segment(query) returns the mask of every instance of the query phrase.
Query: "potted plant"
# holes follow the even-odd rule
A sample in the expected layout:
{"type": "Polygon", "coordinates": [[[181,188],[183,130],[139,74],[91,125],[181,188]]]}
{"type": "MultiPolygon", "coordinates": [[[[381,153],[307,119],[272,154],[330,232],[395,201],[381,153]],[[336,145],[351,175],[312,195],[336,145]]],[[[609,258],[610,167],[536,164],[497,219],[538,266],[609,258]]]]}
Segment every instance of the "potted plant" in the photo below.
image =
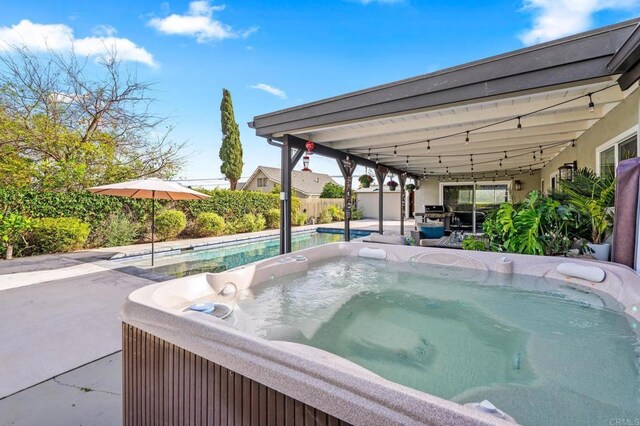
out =
{"type": "Polygon", "coordinates": [[[397,182],[392,179],[387,182],[387,185],[391,191],[395,191],[398,185],[398,182],[397,182]]]}
{"type": "Polygon", "coordinates": [[[6,249],[6,259],[9,260],[13,258],[13,246],[21,239],[25,240],[23,234],[31,229],[31,220],[15,213],[12,213],[4,215],[0,215],[0,240],[6,249]]]}
{"type": "Polygon", "coordinates": [[[406,185],[405,186],[405,190],[410,193],[414,191],[416,188],[415,184],[408,184],[406,185]]]}
{"type": "Polygon", "coordinates": [[[363,174],[358,179],[363,188],[369,188],[373,180],[373,177],[368,174],[363,174]]]}
{"type": "Polygon", "coordinates": [[[561,181],[561,189],[567,196],[569,203],[577,209],[586,225],[588,232],[587,236],[590,241],[587,245],[594,257],[599,260],[609,260],[610,244],[605,242],[611,231],[613,222],[612,210],[615,199],[615,178],[611,176],[599,176],[591,170],[584,168],[574,172],[573,181],[561,181]]]}

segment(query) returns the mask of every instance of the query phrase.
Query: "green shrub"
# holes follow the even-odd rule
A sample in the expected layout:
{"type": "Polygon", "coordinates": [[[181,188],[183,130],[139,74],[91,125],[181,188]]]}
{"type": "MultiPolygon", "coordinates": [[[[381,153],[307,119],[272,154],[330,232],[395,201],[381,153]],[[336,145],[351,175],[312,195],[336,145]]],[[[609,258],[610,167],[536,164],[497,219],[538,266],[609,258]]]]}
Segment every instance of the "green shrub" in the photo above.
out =
{"type": "Polygon", "coordinates": [[[463,240],[462,244],[462,248],[465,250],[478,251],[486,251],[486,245],[484,241],[482,240],[476,239],[472,237],[468,237],[463,240]]]}
{"type": "Polygon", "coordinates": [[[333,216],[329,209],[323,209],[318,217],[317,222],[319,224],[324,224],[332,222],[333,216]]]}
{"type": "Polygon", "coordinates": [[[131,215],[121,212],[116,213],[112,213],[100,224],[99,228],[95,230],[91,239],[93,246],[114,247],[133,244],[139,241],[144,229],[144,225],[135,220],[131,215]]]}
{"type": "Polygon", "coordinates": [[[62,253],[77,250],[83,247],[86,241],[90,231],[89,224],[76,218],[41,218],[33,220],[33,227],[27,238],[30,254],[62,253]]]}
{"type": "Polygon", "coordinates": [[[363,219],[363,213],[361,210],[355,209],[353,211],[352,209],[351,219],[354,220],[359,220],[363,219]]]}
{"type": "Polygon", "coordinates": [[[231,222],[228,228],[228,233],[236,233],[255,232],[259,231],[264,230],[266,226],[266,222],[265,218],[260,214],[256,215],[248,213],[242,216],[241,218],[231,222]]]}
{"type": "Polygon", "coordinates": [[[294,225],[298,226],[302,226],[306,224],[307,219],[307,215],[304,213],[299,213],[301,214],[297,214],[294,218],[294,225]]]}
{"type": "Polygon", "coordinates": [[[31,219],[27,218],[15,213],[3,214],[0,211],[0,255],[5,256],[7,260],[12,258],[14,254],[14,248],[18,249],[16,252],[26,246],[25,234],[31,229],[33,225],[31,219]]]}
{"type": "Polygon", "coordinates": [[[280,209],[277,209],[273,208],[275,209],[270,209],[265,213],[266,227],[269,229],[275,229],[279,228],[280,224],[280,209]]]}
{"type": "Polygon", "coordinates": [[[326,183],[323,188],[319,198],[344,198],[345,194],[344,192],[344,188],[340,185],[330,182],[326,183]]]}
{"type": "Polygon", "coordinates": [[[331,214],[332,220],[333,221],[343,221],[345,217],[344,212],[339,206],[329,206],[327,209],[330,214],[331,214]]]}
{"type": "Polygon", "coordinates": [[[185,228],[187,223],[185,214],[178,210],[167,209],[158,214],[155,221],[156,229],[155,233],[157,238],[160,240],[165,240],[177,237],[185,228]]]}
{"type": "Polygon", "coordinates": [[[216,213],[208,212],[202,212],[197,215],[194,226],[194,232],[197,236],[202,237],[214,236],[223,235],[225,228],[225,223],[223,218],[216,213]]]}

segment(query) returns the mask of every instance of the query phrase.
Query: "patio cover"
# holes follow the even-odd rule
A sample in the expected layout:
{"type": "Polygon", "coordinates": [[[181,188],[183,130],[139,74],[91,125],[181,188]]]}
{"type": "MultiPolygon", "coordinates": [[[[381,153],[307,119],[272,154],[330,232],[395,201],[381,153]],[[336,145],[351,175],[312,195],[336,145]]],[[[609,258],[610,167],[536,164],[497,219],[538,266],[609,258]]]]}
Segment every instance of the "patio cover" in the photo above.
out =
{"type": "Polygon", "coordinates": [[[414,175],[429,173],[436,175],[470,173],[472,164],[475,173],[540,168],[605,115],[636,88],[640,70],[640,18],[432,73],[258,116],[250,124],[259,136],[280,141],[290,138],[300,148],[301,141],[311,140],[318,146],[350,154],[357,164],[370,166],[375,159],[382,165],[414,175]],[[591,99],[595,106],[589,108],[591,99]]]}

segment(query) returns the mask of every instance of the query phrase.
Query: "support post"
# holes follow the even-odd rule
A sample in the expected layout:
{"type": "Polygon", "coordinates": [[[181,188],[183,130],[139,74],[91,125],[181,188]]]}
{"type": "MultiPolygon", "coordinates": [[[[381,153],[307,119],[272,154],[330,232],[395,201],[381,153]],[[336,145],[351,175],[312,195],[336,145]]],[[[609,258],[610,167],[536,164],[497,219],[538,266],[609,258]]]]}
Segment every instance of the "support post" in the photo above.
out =
{"type": "Polygon", "coordinates": [[[404,236],[404,224],[405,214],[406,196],[405,185],[407,177],[407,173],[401,173],[399,176],[400,198],[400,234],[404,236]]]}
{"type": "Polygon", "coordinates": [[[280,254],[291,253],[291,215],[292,211],[291,196],[291,173],[295,166],[305,152],[298,148],[294,153],[286,136],[281,148],[281,189],[280,198],[281,202],[280,233],[280,254]]]}
{"type": "Polygon", "coordinates": [[[379,234],[383,235],[383,226],[384,206],[383,195],[384,181],[388,173],[388,169],[384,168],[385,167],[378,166],[375,171],[376,178],[378,182],[379,192],[379,234]]]}
{"type": "Polygon", "coordinates": [[[352,179],[356,164],[353,160],[350,160],[348,154],[346,159],[336,159],[339,168],[345,181],[344,186],[344,194],[345,199],[344,214],[345,218],[344,223],[344,234],[345,232],[344,241],[350,241],[350,221],[352,210],[352,179]]]}

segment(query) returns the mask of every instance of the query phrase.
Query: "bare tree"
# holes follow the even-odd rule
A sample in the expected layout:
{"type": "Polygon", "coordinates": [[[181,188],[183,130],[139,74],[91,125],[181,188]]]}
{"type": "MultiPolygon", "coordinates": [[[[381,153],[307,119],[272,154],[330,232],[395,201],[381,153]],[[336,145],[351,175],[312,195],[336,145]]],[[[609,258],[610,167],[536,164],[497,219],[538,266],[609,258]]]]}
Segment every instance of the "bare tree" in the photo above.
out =
{"type": "MultiPolygon", "coordinates": [[[[139,81],[136,74],[124,66],[117,58],[117,52],[112,51],[94,64],[86,58],[78,58],[75,53],[61,54],[50,52],[40,56],[24,48],[15,48],[0,57],[0,163],[12,156],[12,160],[32,168],[32,184],[59,189],[77,189],[87,186],[121,179],[151,176],[170,177],[178,171],[184,159],[181,154],[183,144],[174,142],[169,138],[173,127],[167,123],[167,118],[153,113],[153,83],[139,81]]],[[[0,164],[0,173],[9,173],[10,166],[0,164]]]]}

